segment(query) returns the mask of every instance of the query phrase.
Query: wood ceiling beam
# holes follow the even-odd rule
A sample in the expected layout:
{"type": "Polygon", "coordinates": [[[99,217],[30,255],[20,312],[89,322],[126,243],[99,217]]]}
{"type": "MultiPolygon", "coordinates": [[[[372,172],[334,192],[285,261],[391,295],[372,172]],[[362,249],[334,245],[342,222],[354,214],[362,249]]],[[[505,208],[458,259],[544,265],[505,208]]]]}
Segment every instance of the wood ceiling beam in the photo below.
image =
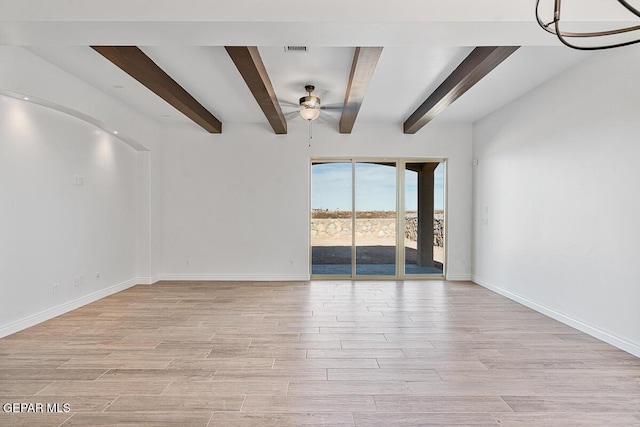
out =
{"type": "Polygon", "coordinates": [[[488,74],[520,47],[518,46],[476,47],[446,79],[404,123],[404,134],[414,134],[433,119],[437,115],[445,109],[488,74]]]}
{"type": "Polygon", "coordinates": [[[222,133],[222,123],[211,113],[136,46],[90,46],[96,51],[171,105],[210,133],[222,133]]]}
{"type": "Polygon", "coordinates": [[[278,101],[276,94],[260,55],[257,47],[251,46],[226,46],[225,48],[263,112],[268,121],[276,134],[287,134],[287,123],[278,101]]]}
{"type": "Polygon", "coordinates": [[[339,132],[342,134],[349,134],[352,132],[356,119],[383,48],[381,47],[356,47],[347,89],[345,95],[345,99],[339,125],[339,132]]]}

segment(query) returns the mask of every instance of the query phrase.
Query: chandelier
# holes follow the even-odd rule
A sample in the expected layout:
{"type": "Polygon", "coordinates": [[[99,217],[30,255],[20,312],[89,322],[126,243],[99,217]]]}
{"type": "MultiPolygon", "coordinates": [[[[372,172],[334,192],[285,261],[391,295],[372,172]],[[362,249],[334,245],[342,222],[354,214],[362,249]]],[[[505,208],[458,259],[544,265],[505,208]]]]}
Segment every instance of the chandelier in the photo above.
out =
{"type": "MultiPolygon", "coordinates": [[[[640,25],[620,28],[603,31],[587,32],[568,32],[561,29],[562,25],[561,14],[562,9],[561,0],[554,0],[553,20],[545,22],[540,16],[540,0],[536,0],[536,19],[541,28],[550,33],[556,35],[559,40],[565,45],[572,48],[580,50],[600,50],[621,47],[630,45],[640,43],[640,38],[638,37],[621,41],[615,41],[615,36],[631,33],[640,35],[640,32],[634,33],[640,30],[640,25]],[[596,44],[582,44],[572,41],[577,39],[593,41],[597,40],[596,44]]],[[[640,17],[640,10],[632,5],[626,0],[615,0],[622,6],[637,17],[640,17]]]]}

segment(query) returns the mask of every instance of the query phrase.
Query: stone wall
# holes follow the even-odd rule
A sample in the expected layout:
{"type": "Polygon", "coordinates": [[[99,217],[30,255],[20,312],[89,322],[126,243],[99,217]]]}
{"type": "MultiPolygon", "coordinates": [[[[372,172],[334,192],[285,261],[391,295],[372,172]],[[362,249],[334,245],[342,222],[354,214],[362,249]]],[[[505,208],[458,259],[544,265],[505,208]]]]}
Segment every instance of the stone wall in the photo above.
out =
{"type": "MultiPolygon", "coordinates": [[[[311,236],[314,238],[326,238],[347,239],[351,238],[351,229],[352,223],[351,219],[332,218],[324,219],[315,218],[311,220],[311,236]]],[[[356,236],[367,238],[395,238],[395,219],[388,218],[384,219],[370,219],[360,219],[356,221],[356,236]]],[[[434,218],[434,246],[443,247],[444,220],[443,214],[436,214],[434,218]]],[[[405,219],[405,236],[410,240],[417,241],[417,216],[407,216],[405,219]]]]}
{"type": "MultiPolygon", "coordinates": [[[[311,219],[311,236],[319,238],[351,238],[351,229],[352,223],[351,219],[311,219]]],[[[393,220],[381,220],[384,221],[388,221],[393,224],[393,220]]]]}
{"type": "MultiPolygon", "coordinates": [[[[443,247],[444,238],[444,215],[441,213],[436,213],[434,216],[434,246],[443,247]]],[[[405,216],[405,237],[412,241],[417,241],[417,228],[418,220],[417,216],[414,215],[410,216],[405,216]]]]}

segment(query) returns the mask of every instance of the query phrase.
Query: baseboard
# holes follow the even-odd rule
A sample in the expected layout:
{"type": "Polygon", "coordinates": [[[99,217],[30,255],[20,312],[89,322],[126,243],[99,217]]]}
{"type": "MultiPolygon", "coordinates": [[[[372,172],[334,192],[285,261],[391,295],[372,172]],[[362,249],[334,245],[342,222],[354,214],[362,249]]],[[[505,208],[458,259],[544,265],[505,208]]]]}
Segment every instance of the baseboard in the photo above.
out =
{"type": "Polygon", "coordinates": [[[635,356],[640,357],[640,345],[638,344],[616,336],[599,328],[545,306],[529,299],[494,285],[487,282],[477,275],[472,275],[472,281],[477,284],[519,303],[576,329],[610,344],[635,356]]]}
{"type": "Polygon", "coordinates": [[[472,278],[471,274],[447,274],[446,276],[446,280],[449,281],[470,281],[473,279],[472,278]]]}
{"type": "Polygon", "coordinates": [[[150,277],[138,277],[137,280],[137,284],[142,285],[151,285],[161,280],[159,276],[154,276],[150,277]]]}
{"type": "Polygon", "coordinates": [[[310,275],[279,275],[249,274],[165,274],[161,276],[161,280],[166,281],[306,281],[310,280],[310,275]]]}
{"type": "Polygon", "coordinates": [[[7,336],[63,314],[113,294],[124,290],[136,285],[138,281],[137,279],[132,279],[112,286],[57,306],[29,316],[0,327],[0,338],[7,336]]]}

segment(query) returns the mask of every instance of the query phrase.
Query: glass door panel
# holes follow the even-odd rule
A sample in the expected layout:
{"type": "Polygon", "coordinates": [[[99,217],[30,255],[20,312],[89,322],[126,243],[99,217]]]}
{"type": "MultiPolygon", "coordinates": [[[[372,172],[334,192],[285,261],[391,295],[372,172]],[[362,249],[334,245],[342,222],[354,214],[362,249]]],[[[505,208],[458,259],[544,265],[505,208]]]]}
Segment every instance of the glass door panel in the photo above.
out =
{"type": "Polygon", "coordinates": [[[405,275],[443,275],[444,269],[444,162],[420,162],[412,163],[406,162],[404,176],[404,202],[405,231],[404,236],[405,258],[405,275]]]}
{"type": "Polygon", "coordinates": [[[311,168],[312,196],[311,205],[312,209],[311,216],[311,271],[312,275],[331,276],[352,276],[352,249],[353,241],[352,234],[353,210],[352,197],[353,167],[351,162],[331,162],[329,163],[314,163],[311,168]]]}
{"type": "Polygon", "coordinates": [[[356,162],[355,167],[355,258],[355,276],[396,276],[397,255],[396,248],[397,213],[396,208],[397,189],[396,162],[356,162]]]}

